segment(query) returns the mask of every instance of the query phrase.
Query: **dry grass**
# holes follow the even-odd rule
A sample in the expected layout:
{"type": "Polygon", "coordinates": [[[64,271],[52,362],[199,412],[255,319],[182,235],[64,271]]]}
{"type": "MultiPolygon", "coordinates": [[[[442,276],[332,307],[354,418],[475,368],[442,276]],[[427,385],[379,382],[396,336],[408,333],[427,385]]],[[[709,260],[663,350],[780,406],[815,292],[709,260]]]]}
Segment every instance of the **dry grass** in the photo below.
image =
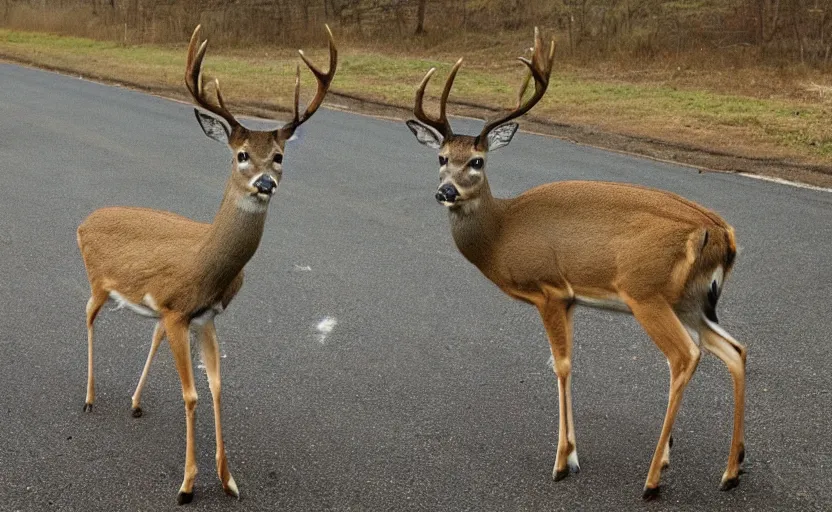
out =
{"type": "MultiPolygon", "coordinates": [[[[681,60],[675,70],[666,65],[651,65],[638,69],[605,63],[579,68],[567,65],[555,71],[549,92],[533,113],[535,117],[557,122],[589,126],[595,129],[658,139],[754,157],[782,158],[804,163],[825,165],[832,153],[832,132],[829,128],[829,77],[811,70],[746,67],[714,71],[688,64],[684,69],[681,60]]],[[[406,107],[411,106],[415,87],[429,66],[437,66],[439,71],[429,95],[435,96],[451,64],[460,53],[466,54],[466,64],[458,77],[452,98],[491,107],[507,106],[513,99],[520,76],[520,65],[513,60],[524,46],[510,39],[496,38],[491,45],[472,51],[457,48],[412,49],[407,52],[384,52],[370,45],[341,45],[340,64],[333,91],[406,107]]],[[[71,70],[79,74],[135,84],[163,91],[183,91],[184,44],[172,46],[130,45],[0,29],[0,55],[48,67],[71,70]]],[[[211,49],[205,65],[208,73],[220,77],[229,102],[268,103],[288,107],[291,100],[293,70],[298,61],[295,52],[285,48],[211,49]]],[[[317,46],[306,51],[317,62],[326,62],[322,33],[317,46]]],[[[305,75],[306,94],[312,94],[312,78],[305,75]]]]}

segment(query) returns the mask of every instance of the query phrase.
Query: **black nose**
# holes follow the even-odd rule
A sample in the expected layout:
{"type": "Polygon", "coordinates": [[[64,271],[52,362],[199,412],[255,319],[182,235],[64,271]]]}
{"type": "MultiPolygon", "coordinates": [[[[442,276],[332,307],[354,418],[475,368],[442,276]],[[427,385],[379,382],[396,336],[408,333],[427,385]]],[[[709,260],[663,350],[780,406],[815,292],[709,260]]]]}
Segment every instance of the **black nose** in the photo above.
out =
{"type": "Polygon", "coordinates": [[[436,200],[441,203],[443,202],[454,203],[459,194],[457,190],[454,185],[447,183],[441,186],[440,186],[435,195],[436,200]]]}
{"type": "Polygon", "coordinates": [[[267,174],[263,174],[252,184],[257,189],[259,193],[271,195],[277,187],[277,183],[272,177],[267,174]]]}

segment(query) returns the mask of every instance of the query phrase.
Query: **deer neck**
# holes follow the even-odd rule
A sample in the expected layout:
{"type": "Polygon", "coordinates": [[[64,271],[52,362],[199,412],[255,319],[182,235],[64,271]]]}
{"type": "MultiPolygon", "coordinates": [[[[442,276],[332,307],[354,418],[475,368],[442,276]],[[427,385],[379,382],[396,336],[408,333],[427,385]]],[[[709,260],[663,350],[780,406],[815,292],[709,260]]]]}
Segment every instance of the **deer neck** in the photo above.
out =
{"type": "Polygon", "coordinates": [[[476,198],[466,201],[455,208],[449,209],[449,213],[452,235],[456,245],[465,258],[482,270],[489,260],[493,248],[499,236],[502,215],[504,207],[504,200],[493,197],[487,182],[483,184],[481,194],[476,198]]]}
{"type": "Polygon", "coordinates": [[[209,283],[216,285],[220,289],[224,289],[240,272],[257,250],[264,228],[268,203],[258,204],[234,190],[230,182],[226,188],[220,208],[199,251],[202,270],[202,278],[209,283]]]}

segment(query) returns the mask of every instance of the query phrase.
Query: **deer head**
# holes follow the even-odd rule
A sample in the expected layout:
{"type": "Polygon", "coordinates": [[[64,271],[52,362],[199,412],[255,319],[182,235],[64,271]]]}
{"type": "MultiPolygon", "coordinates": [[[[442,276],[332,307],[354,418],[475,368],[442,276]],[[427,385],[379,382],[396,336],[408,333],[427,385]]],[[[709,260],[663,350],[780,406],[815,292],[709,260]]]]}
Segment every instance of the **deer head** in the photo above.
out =
{"type": "Polygon", "coordinates": [[[185,78],[186,86],[198,106],[203,108],[207,113],[194,109],[197,120],[207,136],[228,145],[233,154],[232,169],[229,185],[240,197],[239,205],[250,211],[264,210],[276,190],[281,179],[285,144],[292,136],[297,128],[311,117],[318,109],[326,95],[337,68],[337,52],[331,31],[327,25],[330,59],[329,70],[325,73],[316,68],[299,49],[300,57],[317,79],[317,92],[303,113],[299,115],[300,67],[297,67],[294,96],[293,119],[278,129],[267,131],[250,130],[239,123],[226,107],[220,89],[218,80],[213,79],[216,101],[211,101],[206,94],[202,70],[202,64],[207,48],[207,40],[199,43],[200,26],[197,26],[192,35],[188,50],[185,78]]]}
{"type": "Polygon", "coordinates": [[[469,201],[477,199],[487,187],[485,168],[488,152],[508,145],[518,128],[518,124],[510,121],[528,112],[542,97],[547,89],[553,61],[555,45],[552,40],[547,53],[538,29],[535,27],[535,44],[531,60],[524,57],[517,58],[529,69],[520,87],[516,109],[486,123],[479,135],[475,136],[454,134],[446,115],[446,105],[454,80],[463,60],[459,59],[449,74],[440,100],[438,117],[432,117],[426,114],[423,107],[423,99],[426,87],[436,68],[431,68],[424,77],[416,93],[414,111],[415,119],[407,121],[407,125],[420,143],[439,150],[440,184],[435,195],[438,202],[451,208],[456,208],[469,201]],[[533,94],[524,101],[525,92],[532,77],[535,84],[533,94]]]}

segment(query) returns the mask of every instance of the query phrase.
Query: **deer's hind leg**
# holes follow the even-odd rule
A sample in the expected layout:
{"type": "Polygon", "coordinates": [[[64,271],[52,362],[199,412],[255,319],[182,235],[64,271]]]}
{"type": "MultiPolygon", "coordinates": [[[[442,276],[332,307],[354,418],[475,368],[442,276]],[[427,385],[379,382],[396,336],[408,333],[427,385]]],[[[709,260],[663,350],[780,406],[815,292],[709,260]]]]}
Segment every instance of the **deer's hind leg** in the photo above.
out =
{"type": "Polygon", "coordinates": [[[546,298],[544,302],[538,306],[549,340],[554,363],[553,368],[558,380],[559,404],[559,414],[558,445],[555,465],[553,469],[553,480],[558,481],[569,475],[570,470],[575,473],[580,472],[576,443],[572,410],[571,391],[572,324],[572,308],[569,302],[561,298],[546,298]]]}
{"type": "Polygon", "coordinates": [[[161,320],[155,324],[150,350],[136,389],[132,397],[132,402],[131,406],[132,416],[137,418],[142,416],[143,412],[140,404],[141,394],[147,378],[151,364],[154,358],[159,346],[165,335],[164,327],[161,320]]]}
{"type": "Polygon", "coordinates": [[[86,305],[86,323],[88,335],[88,376],[85,403],[83,409],[84,412],[91,412],[95,397],[94,386],[93,354],[94,323],[102,306],[105,304],[109,297],[108,293],[101,288],[92,287],[91,296],[86,305]]]}
{"type": "Polygon", "coordinates": [[[745,457],[744,435],[745,368],[747,351],[744,346],[735,340],[723,329],[717,324],[703,317],[703,326],[700,332],[702,348],[715,355],[724,362],[732,377],[734,393],[734,414],[732,440],[726,469],[721,480],[721,490],[730,490],[738,485],[740,469],[745,457]]]}
{"type": "Polygon", "coordinates": [[[648,500],[659,495],[659,484],[662,468],[665,461],[665,450],[670,446],[670,436],[682,399],[684,390],[697,367],[701,353],[671,306],[661,297],[655,297],[645,300],[628,299],[627,303],[636,319],[667,358],[670,369],[670,385],[667,409],[660,436],[649,469],[644,489],[643,497],[648,500]]]}

